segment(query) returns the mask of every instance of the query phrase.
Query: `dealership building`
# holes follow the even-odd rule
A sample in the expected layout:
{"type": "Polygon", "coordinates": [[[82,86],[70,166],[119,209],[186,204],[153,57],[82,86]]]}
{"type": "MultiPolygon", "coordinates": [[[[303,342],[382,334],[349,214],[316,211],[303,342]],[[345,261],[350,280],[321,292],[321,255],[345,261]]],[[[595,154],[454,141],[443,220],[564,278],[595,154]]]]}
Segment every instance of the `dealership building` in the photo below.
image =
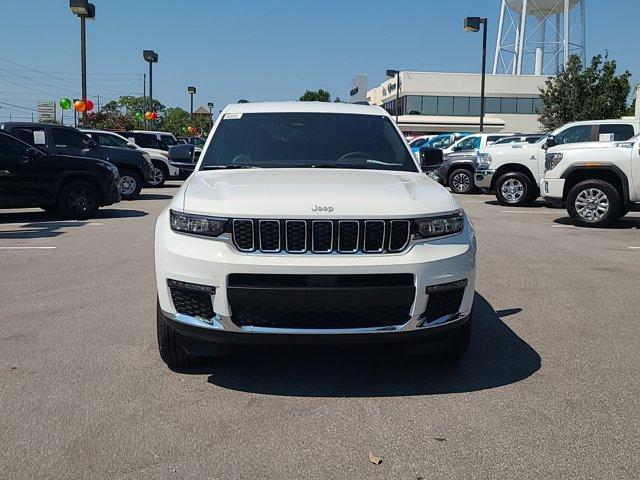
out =
{"type": "MultiPolygon", "coordinates": [[[[398,125],[408,135],[448,132],[479,132],[480,114],[480,96],[481,74],[459,73],[412,72],[402,71],[400,75],[400,89],[398,97],[397,78],[391,78],[374,88],[367,90],[365,76],[359,75],[353,80],[350,94],[352,102],[363,101],[382,106],[393,115],[398,114],[398,125]]],[[[541,106],[539,89],[549,77],[532,75],[486,75],[485,132],[511,132],[532,133],[539,132],[541,128],[536,110],[541,106]]]]}

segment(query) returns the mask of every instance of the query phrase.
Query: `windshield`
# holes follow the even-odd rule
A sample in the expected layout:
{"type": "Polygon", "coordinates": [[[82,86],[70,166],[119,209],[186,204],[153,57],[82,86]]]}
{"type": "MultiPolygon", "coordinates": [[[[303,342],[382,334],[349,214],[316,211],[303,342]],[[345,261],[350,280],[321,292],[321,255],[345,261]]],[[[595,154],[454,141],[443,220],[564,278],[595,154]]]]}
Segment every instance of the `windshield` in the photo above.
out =
{"type": "Polygon", "coordinates": [[[418,171],[414,160],[390,119],[385,116],[352,114],[316,113],[246,113],[242,114],[227,114],[219,124],[204,155],[200,169],[251,167],[268,168],[331,168],[418,171]]]}
{"type": "Polygon", "coordinates": [[[167,146],[173,146],[178,144],[178,143],[175,138],[171,135],[161,135],[160,138],[162,143],[167,146]]]}
{"type": "Polygon", "coordinates": [[[440,135],[435,137],[428,142],[426,146],[431,146],[429,147],[444,149],[448,148],[453,143],[454,139],[452,135],[448,134],[444,135],[440,135]]]}
{"type": "Polygon", "coordinates": [[[414,148],[419,148],[423,146],[424,144],[428,142],[429,138],[430,137],[423,137],[425,138],[420,138],[413,140],[410,144],[411,147],[414,148]]]}

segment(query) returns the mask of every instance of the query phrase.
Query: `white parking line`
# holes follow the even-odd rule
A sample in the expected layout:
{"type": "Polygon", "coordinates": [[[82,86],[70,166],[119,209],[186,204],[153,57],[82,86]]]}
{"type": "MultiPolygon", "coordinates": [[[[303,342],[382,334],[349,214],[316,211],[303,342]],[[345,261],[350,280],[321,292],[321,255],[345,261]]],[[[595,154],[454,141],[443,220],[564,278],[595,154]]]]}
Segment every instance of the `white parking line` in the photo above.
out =
{"type": "Polygon", "coordinates": [[[562,228],[577,229],[577,227],[570,225],[548,225],[552,228],[562,228]]]}
{"type": "Polygon", "coordinates": [[[0,250],[47,250],[54,249],[57,247],[53,246],[0,246],[0,250]]]}
{"type": "Polygon", "coordinates": [[[631,246],[627,248],[635,250],[637,250],[635,249],[640,250],[640,246],[631,246]]]}

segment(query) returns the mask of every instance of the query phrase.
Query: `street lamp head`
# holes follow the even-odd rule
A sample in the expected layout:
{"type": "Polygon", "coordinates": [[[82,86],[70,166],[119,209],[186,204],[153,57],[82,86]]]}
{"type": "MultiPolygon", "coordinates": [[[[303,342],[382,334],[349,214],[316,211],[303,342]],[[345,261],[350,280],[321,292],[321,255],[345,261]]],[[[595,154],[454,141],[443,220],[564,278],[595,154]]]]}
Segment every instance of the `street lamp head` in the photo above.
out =
{"type": "Polygon", "coordinates": [[[158,54],[152,50],[143,50],[143,57],[145,61],[152,63],[157,63],[158,61],[158,54]]]}
{"type": "Polygon", "coordinates": [[[478,32],[482,23],[486,22],[486,19],[482,19],[481,17],[466,17],[464,21],[464,31],[469,32],[478,32]]]}
{"type": "Polygon", "coordinates": [[[393,69],[387,69],[386,72],[386,76],[389,77],[394,77],[400,73],[399,70],[393,69]]]}
{"type": "Polygon", "coordinates": [[[207,104],[209,108],[213,108],[214,107],[214,103],[212,102],[208,102],[207,104]]]}
{"type": "Polygon", "coordinates": [[[95,6],[87,1],[89,0],[70,0],[69,5],[71,12],[80,17],[83,17],[89,19],[95,19],[95,6]]]}
{"type": "Polygon", "coordinates": [[[195,94],[196,92],[196,87],[190,86],[187,88],[187,92],[190,94],[195,94]]]}

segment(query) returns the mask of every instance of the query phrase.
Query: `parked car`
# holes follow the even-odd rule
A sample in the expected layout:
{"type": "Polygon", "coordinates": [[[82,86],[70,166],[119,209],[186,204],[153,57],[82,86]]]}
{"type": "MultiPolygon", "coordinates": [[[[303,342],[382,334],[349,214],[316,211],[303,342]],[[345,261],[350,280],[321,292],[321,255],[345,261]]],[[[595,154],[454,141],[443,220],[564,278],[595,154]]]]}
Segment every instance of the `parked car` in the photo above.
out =
{"type": "MultiPolygon", "coordinates": [[[[476,234],[455,197],[424,175],[392,118],[378,106],[312,102],[232,104],[225,108],[191,176],[160,215],[156,224],[155,257],[158,300],[157,333],[160,355],[171,369],[192,365],[200,357],[224,354],[230,344],[313,342],[398,342],[414,353],[431,353],[444,362],[457,362],[469,346],[475,279],[476,234]]],[[[172,147],[171,158],[177,151],[190,160],[189,144],[172,147]]]]}
{"type": "Polygon", "coordinates": [[[541,184],[542,195],[547,203],[560,207],[565,206],[571,218],[580,226],[595,227],[607,226],[616,220],[624,216],[632,209],[640,208],[640,134],[626,141],[577,143],[554,146],[548,149],[545,160],[545,174],[541,184]]]}
{"type": "Polygon", "coordinates": [[[169,164],[167,152],[163,150],[151,148],[143,148],[137,145],[130,139],[128,139],[118,133],[110,131],[90,129],[82,129],[81,127],[80,131],[86,134],[100,145],[108,147],[127,148],[148,153],[153,166],[153,170],[148,185],[152,187],[162,187],[168,178],[178,178],[180,171],[169,164]]]}
{"type": "Polygon", "coordinates": [[[49,212],[59,212],[64,218],[83,219],[93,217],[100,206],[107,206],[120,201],[118,168],[106,161],[84,157],[55,154],[34,146],[0,129],[0,208],[27,208],[40,207],[49,212]]]}
{"type": "Polygon", "coordinates": [[[616,141],[625,141],[640,132],[640,125],[639,121],[623,120],[596,120],[570,123],[559,128],[536,143],[530,144],[524,143],[490,146],[480,150],[476,156],[475,185],[483,190],[494,192],[499,203],[506,206],[527,206],[540,196],[539,184],[544,175],[546,150],[556,145],[599,141],[600,135],[608,136],[612,134],[616,141]]]}
{"type": "Polygon", "coordinates": [[[462,138],[466,137],[469,133],[461,133],[451,133],[441,134],[434,137],[427,141],[423,146],[427,147],[438,148],[444,150],[448,148],[456,142],[462,138]]]}
{"type": "Polygon", "coordinates": [[[202,137],[190,136],[178,136],[177,139],[179,143],[192,144],[200,148],[204,147],[204,145],[206,142],[206,138],[202,137]]]}
{"type": "Polygon", "coordinates": [[[493,143],[493,145],[511,144],[518,143],[536,143],[546,136],[546,134],[524,134],[520,135],[516,135],[503,138],[493,143]]]}
{"type": "Polygon", "coordinates": [[[418,158],[419,152],[421,147],[425,146],[427,142],[437,135],[425,135],[423,136],[413,137],[411,141],[409,141],[409,145],[416,158],[418,158]]]}
{"type": "Polygon", "coordinates": [[[149,154],[127,149],[102,146],[75,128],[52,124],[17,122],[5,122],[0,125],[1,129],[40,149],[52,154],[89,157],[105,160],[115,165],[118,169],[120,176],[120,192],[123,199],[130,200],[138,197],[144,183],[151,179],[152,166],[149,154]]]}
{"type": "Polygon", "coordinates": [[[174,135],[170,132],[138,130],[132,130],[120,134],[129,139],[142,148],[151,148],[161,150],[167,152],[169,147],[180,143],[174,135]]]}

